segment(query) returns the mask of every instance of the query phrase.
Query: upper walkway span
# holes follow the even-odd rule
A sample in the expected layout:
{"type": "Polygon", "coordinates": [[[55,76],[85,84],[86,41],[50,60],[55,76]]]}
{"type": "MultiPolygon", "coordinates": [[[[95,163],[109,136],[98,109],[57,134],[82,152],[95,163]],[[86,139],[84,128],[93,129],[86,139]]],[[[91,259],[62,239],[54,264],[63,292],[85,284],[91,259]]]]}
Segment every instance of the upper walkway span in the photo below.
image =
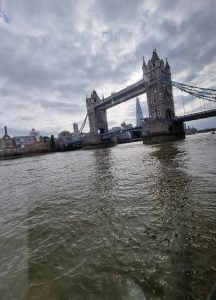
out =
{"type": "Polygon", "coordinates": [[[99,109],[105,109],[105,110],[112,107],[124,102],[128,100],[138,96],[146,92],[146,85],[144,79],[142,79],[137,82],[117,92],[113,93],[108,97],[103,99],[104,100],[100,103],[95,105],[95,109],[101,108],[99,109]]]}

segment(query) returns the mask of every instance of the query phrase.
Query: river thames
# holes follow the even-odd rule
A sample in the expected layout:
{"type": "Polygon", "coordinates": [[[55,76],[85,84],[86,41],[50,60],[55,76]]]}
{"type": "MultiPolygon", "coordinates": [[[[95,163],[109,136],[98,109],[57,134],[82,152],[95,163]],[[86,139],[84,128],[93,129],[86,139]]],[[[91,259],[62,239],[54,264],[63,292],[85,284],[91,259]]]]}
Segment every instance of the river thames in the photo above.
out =
{"type": "Polygon", "coordinates": [[[119,145],[111,148],[57,153],[52,154],[0,161],[0,299],[49,299],[102,300],[179,299],[207,299],[216,281],[216,135],[206,133],[189,136],[185,140],[157,145],[144,145],[140,142],[119,145]]]}

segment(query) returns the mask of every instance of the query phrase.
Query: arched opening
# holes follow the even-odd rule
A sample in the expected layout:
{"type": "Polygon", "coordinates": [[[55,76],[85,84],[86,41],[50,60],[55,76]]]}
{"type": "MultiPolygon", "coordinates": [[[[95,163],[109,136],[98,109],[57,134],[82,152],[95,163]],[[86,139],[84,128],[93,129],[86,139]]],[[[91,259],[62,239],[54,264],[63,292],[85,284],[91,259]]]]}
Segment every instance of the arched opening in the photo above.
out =
{"type": "Polygon", "coordinates": [[[166,117],[167,119],[171,119],[173,116],[174,115],[171,109],[167,109],[166,112],[166,117]]]}
{"type": "Polygon", "coordinates": [[[100,134],[104,134],[105,133],[105,129],[103,128],[99,128],[98,133],[100,134]]]}
{"type": "Polygon", "coordinates": [[[170,124],[169,129],[170,134],[172,131],[173,133],[173,128],[170,124]]]}
{"type": "Polygon", "coordinates": [[[155,110],[155,118],[158,118],[158,111],[156,107],[155,110]]]}

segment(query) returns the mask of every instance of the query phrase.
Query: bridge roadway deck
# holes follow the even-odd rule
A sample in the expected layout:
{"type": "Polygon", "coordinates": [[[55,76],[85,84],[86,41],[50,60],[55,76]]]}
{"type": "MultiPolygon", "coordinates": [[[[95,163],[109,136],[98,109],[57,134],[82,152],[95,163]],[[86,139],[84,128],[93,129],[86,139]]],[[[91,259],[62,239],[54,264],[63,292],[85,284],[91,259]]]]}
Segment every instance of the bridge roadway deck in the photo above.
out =
{"type": "Polygon", "coordinates": [[[108,97],[103,99],[103,102],[100,103],[95,105],[95,109],[107,109],[124,102],[128,100],[138,96],[146,92],[146,86],[143,78],[141,80],[119,91],[115,93],[112,93],[111,96],[108,97]]]}
{"type": "Polygon", "coordinates": [[[185,122],[195,120],[202,119],[210,117],[212,117],[216,116],[216,109],[212,109],[214,110],[211,110],[200,112],[195,113],[182,116],[177,116],[174,118],[173,119],[174,122],[182,122],[180,121],[185,122]]]}

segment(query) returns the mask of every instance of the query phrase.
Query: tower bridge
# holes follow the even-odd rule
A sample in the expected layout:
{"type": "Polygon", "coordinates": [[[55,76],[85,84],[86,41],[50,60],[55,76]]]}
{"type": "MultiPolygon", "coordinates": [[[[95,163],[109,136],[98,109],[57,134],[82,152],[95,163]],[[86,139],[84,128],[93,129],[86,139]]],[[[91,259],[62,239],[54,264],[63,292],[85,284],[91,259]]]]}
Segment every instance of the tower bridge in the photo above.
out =
{"type": "Polygon", "coordinates": [[[95,90],[91,93],[90,97],[86,97],[87,114],[89,121],[90,133],[87,139],[87,143],[92,144],[97,144],[104,140],[111,139],[112,135],[108,130],[107,114],[106,110],[127,101],[140,95],[146,93],[147,99],[147,103],[149,114],[148,118],[143,119],[142,129],[143,131],[143,142],[167,140],[179,138],[183,138],[185,135],[183,123],[185,121],[208,117],[212,116],[216,116],[216,110],[197,113],[192,115],[177,117],[175,113],[173,94],[173,85],[186,92],[197,97],[210,101],[216,101],[216,90],[199,88],[181,84],[171,81],[171,70],[167,60],[160,59],[155,49],[154,48],[151,59],[146,63],[143,57],[143,63],[142,68],[143,74],[143,78],[137,82],[112,94],[108,97],[101,99],[95,90]]]}

